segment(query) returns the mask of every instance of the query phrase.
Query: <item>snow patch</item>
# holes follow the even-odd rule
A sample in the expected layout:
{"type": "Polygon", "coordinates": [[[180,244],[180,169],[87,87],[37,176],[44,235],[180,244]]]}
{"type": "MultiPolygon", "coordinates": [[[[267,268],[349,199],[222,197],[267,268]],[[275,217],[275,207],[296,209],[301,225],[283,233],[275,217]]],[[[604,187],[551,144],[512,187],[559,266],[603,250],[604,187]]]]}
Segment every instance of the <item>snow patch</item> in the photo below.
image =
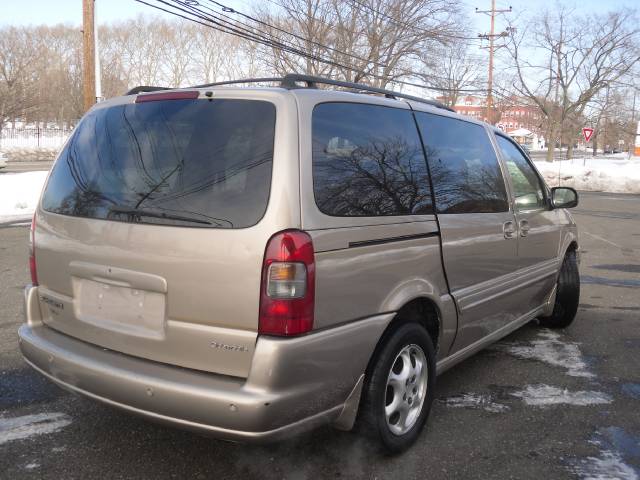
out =
{"type": "Polygon", "coordinates": [[[57,432],[71,423],[71,418],[62,413],[44,413],[8,418],[0,416],[0,445],[12,441],[26,439],[35,436],[57,432]]]}
{"type": "Polygon", "coordinates": [[[623,156],[604,158],[587,158],[585,162],[583,158],[578,158],[556,162],[547,162],[543,160],[534,160],[536,166],[550,186],[560,185],[573,187],[579,190],[594,191],[603,191],[615,193],[640,193],[640,157],[634,157],[628,160],[624,154],[623,156]]]}
{"type": "Polygon", "coordinates": [[[511,395],[522,399],[527,405],[536,406],[545,406],[561,404],[566,404],[580,406],[584,406],[602,404],[607,404],[613,401],[612,397],[604,393],[596,391],[571,391],[552,386],[542,384],[540,385],[527,385],[524,390],[511,393],[511,395]]]}
{"type": "Polygon", "coordinates": [[[583,480],[639,480],[640,478],[634,469],[623,461],[622,457],[618,453],[607,450],[603,450],[598,457],[588,457],[582,460],[571,468],[572,472],[583,480]]]}
{"type": "Polygon", "coordinates": [[[448,397],[442,400],[442,401],[446,406],[454,408],[465,408],[482,409],[489,412],[496,413],[501,413],[509,410],[509,406],[495,402],[494,402],[491,396],[487,394],[464,393],[464,394],[448,397]]]}
{"type": "Polygon", "coordinates": [[[47,176],[48,172],[44,171],[37,171],[35,172],[9,173],[0,175],[0,223],[16,220],[24,219],[28,219],[32,216],[39,199],[40,194],[47,176]]]}
{"type": "Polygon", "coordinates": [[[576,377],[585,377],[590,378],[596,376],[590,372],[577,343],[573,342],[565,342],[561,340],[561,335],[557,333],[547,330],[543,330],[538,335],[538,339],[534,340],[529,345],[524,345],[520,343],[504,343],[498,344],[495,348],[505,351],[510,354],[520,358],[535,360],[566,369],[568,375],[576,377]]]}
{"type": "Polygon", "coordinates": [[[23,467],[28,470],[32,470],[40,467],[40,464],[36,462],[32,462],[28,464],[23,467]]]}

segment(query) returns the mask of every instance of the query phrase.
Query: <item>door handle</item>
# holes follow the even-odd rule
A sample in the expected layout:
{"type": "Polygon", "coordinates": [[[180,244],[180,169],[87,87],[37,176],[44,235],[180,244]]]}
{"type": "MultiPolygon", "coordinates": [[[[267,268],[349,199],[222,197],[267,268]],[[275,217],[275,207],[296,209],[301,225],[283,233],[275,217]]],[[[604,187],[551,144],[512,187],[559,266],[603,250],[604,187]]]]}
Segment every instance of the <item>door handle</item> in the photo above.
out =
{"type": "Polygon", "coordinates": [[[516,231],[515,225],[513,221],[508,221],[503,224],[503,230],[504,238],[509,239],[509,238],[513,238],[516,231]]]}
{"type": "Polygon", "coordinates": [[[520,236],[525,237],[527,236],[530,229],[529,222],[526,220],[520,220],[519,224],[520,236]]]}

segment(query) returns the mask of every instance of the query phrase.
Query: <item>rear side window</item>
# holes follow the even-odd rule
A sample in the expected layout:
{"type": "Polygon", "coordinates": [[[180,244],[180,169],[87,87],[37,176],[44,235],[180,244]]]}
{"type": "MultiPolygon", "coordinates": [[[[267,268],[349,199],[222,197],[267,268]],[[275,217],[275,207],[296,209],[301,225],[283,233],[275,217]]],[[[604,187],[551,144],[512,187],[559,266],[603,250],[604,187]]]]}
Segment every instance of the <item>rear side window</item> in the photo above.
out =
{"type": "Polygon", "coordinates": [[[85,117],[55,164],[43,196],[42,205],[49,212],[74,216],[143,223],[220,228],[241,228],[255,225],[263,216],[268,202],[271,179],[275,122],[275,106],[267,102],[247,100],[195,100],[158,101],[115,106],[96,110],[85,117]]]}
{"type": "Polygon", "coordinates": [[[432,213],[432,204],[428,173],[417,129],[410,111],[374,105],[351,103],[324,103],[316,106],[313,113],[313,179],[315,200],[322,213],[334,216],[388,216],[432,213]]]}
{"type": "Polygon", "coordinates": [[[435,195],[436,209],[438,213],[487,213],[508,211],[508,201],[504,181],[495,152],[485,129],[479,125],[449,117],[419,112],[416,116],[425,147],[435,195]]]}

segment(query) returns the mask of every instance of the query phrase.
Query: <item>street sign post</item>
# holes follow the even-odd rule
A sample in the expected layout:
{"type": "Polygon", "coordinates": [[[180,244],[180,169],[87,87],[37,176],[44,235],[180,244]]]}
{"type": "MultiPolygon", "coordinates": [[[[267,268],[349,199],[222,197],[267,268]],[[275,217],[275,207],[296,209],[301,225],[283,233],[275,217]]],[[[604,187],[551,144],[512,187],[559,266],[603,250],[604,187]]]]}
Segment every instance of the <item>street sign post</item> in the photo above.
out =
{"type": "Polygon", "coordinates": [[[585,141],[585,145],[583,153],[583,166],[586,166],[587,146],[586,144],[589,142],[593,135],[594,131],[594,129],[589,127],[585,127],[582,129],[582,133],[585,141]]]}

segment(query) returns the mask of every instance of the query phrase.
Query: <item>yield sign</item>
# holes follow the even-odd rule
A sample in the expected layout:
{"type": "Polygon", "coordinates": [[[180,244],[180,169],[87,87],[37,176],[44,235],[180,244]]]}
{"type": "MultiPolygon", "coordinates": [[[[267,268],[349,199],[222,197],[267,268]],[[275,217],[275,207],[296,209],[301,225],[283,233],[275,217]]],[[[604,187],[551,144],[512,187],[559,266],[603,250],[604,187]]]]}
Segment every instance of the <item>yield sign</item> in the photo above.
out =
{"type": "Polygon", "coordinates": [[[594,130],[595,129],[586,127],[582,129],[582,133],[585,140],[585,142],[589,142],[594,132],[594,130]]]}

